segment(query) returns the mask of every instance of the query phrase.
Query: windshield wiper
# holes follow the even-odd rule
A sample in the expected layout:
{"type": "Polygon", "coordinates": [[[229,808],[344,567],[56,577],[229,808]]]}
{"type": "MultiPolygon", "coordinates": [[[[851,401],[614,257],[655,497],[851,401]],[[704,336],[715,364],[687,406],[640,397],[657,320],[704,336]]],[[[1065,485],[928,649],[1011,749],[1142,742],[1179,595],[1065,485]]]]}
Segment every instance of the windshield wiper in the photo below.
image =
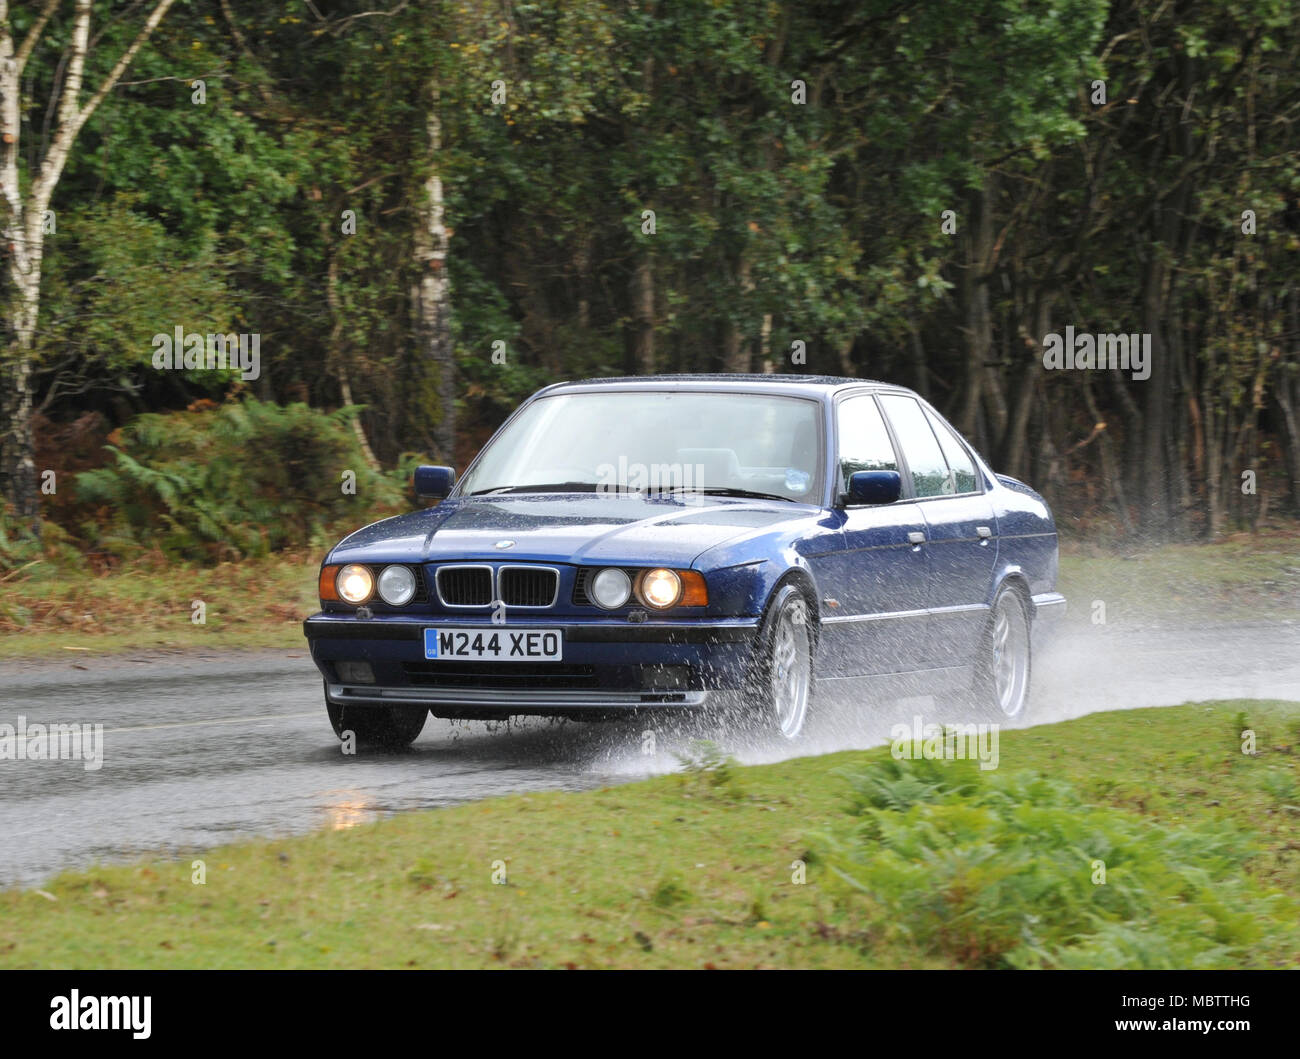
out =
{"type": "Polygon", "coordinates": [[[652,495],[667,493],[690,493],[747,498],[774,500],[788,502],[796,502],[789,497],[781,495],[733,487],[697,487],[675,486],[670,488],[657,490],[652,495]]]}
{"type": "Polygon", "coordinates": [[[511,493],[550,492],[591,492],[596,490],[598,484],[589,482],[560,482],[531,485],[503,486],[482,490],[478,490],[464,495],[471,496],[496,495],[511,493]]]}

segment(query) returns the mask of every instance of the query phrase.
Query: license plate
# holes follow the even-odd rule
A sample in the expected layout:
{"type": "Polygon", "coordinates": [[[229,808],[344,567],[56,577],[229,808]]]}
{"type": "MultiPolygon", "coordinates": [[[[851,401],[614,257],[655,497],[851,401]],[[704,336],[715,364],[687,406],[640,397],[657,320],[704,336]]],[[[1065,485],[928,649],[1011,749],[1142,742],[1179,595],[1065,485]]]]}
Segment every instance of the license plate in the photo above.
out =
{"type": "Polygon", "coordinates": [[[463,659],[511,662],[562,660],[562,631],[550,629],[529,629],[523,630],[504,628],[481,630],[424,628],[424,657],[428,660],[459,660],[463,659]]]}

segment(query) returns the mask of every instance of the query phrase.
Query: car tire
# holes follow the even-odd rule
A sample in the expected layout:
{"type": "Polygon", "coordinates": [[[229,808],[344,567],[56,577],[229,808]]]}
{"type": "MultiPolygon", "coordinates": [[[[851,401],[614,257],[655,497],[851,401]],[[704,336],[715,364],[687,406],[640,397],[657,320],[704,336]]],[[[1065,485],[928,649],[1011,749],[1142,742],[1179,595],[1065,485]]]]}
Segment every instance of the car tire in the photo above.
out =
{"type": "Polygon", "coordinates": [[[348,731],[353,732],[358,747],[367,748],[400,749],[410,745],[420,734],[430,713],[426,707],[349,705],[334,703],[326,696],[327,713],[336,735],[342,740],[348,731]]]}
{"type": "Polygon", "coordinates": [[[1009,586],[1003,586],[998,592],[991,607],[981,638],[972,692],[973,704],[980,715],[993,721],[1004,722],[1022,719],[1028,711],[1032,658],[1031,627],[1027,604],[1022,593],[1009,586]]]}
{"type": "Polygon", "coordinates": [[[806,598],[796,586],[787,583],[778,589],[768,606],[760,627],[745,693],[745,709],[749,727],[759,734],[793,742],[805,732],[813,696],[814,682],[812,659],[814,641],[806,598]]]}

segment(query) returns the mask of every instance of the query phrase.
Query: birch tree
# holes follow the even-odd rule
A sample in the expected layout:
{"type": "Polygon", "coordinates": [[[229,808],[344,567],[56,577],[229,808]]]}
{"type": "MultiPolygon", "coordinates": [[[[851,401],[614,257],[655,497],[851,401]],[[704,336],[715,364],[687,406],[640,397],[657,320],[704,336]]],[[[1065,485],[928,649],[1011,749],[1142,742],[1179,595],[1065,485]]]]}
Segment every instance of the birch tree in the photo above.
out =
{"type": "Polygon", "coordinates": [[[28,165],[20,146],[25,106],[22,94],[23,72],[46,27],[61,6],[60,0],[45,0],[20,43],[14,44],[8,0],[0,0],[0,195],[0,226],[3,230],[3,290],[0,297],[4,315],[3,362],[4,375],[2,483],[19,519],[39,534],[37,487],[32,420],[32,348],[39,317],[41,269],[48,209],[78,135],[165,16],[175,0],[157,0],[129,44],[91,94],[82,98],[91,39],[92,0],[74,0],[71,32],[60,66],[64,74],[53,83],[47,108],[57,116],[44,154],[28,165]]]}
{"type": "Polygon", "coordinates": [[[415,299],[418,332],[430,359],[437,369],[440,415],[436,435],[440,458],[448,465],[454,464],[455,418],[455,368],[451,330],[451,294],[446,268],[448,243],[441,164],[442,143],[441,102],[438,85],[435,81],[427,88],[427,171],[414,239],[414,257],[420,269],[415,299]]]}

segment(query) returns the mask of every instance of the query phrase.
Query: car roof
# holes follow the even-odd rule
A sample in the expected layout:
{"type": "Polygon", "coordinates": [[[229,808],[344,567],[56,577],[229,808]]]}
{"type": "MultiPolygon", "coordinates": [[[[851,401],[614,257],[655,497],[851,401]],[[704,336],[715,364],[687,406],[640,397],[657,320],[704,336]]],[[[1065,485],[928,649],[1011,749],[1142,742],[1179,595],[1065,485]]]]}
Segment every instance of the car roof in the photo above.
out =
{"type": "Polygon", "coordinates": [[[850,387],[891,388],[906,389],[897,385],[873,380],[836,376],[804,374],[716,373],[692,373],[688,374],[658,374],[654,375],[599,377],[556,383],[539,391],[539,395],[552,392],[610,387],[631,390],[651,390],[661,388],[666,384],[691,389],[727,389],[748,392],[771,389],[776,392],[819,395],[850,387]]]}

